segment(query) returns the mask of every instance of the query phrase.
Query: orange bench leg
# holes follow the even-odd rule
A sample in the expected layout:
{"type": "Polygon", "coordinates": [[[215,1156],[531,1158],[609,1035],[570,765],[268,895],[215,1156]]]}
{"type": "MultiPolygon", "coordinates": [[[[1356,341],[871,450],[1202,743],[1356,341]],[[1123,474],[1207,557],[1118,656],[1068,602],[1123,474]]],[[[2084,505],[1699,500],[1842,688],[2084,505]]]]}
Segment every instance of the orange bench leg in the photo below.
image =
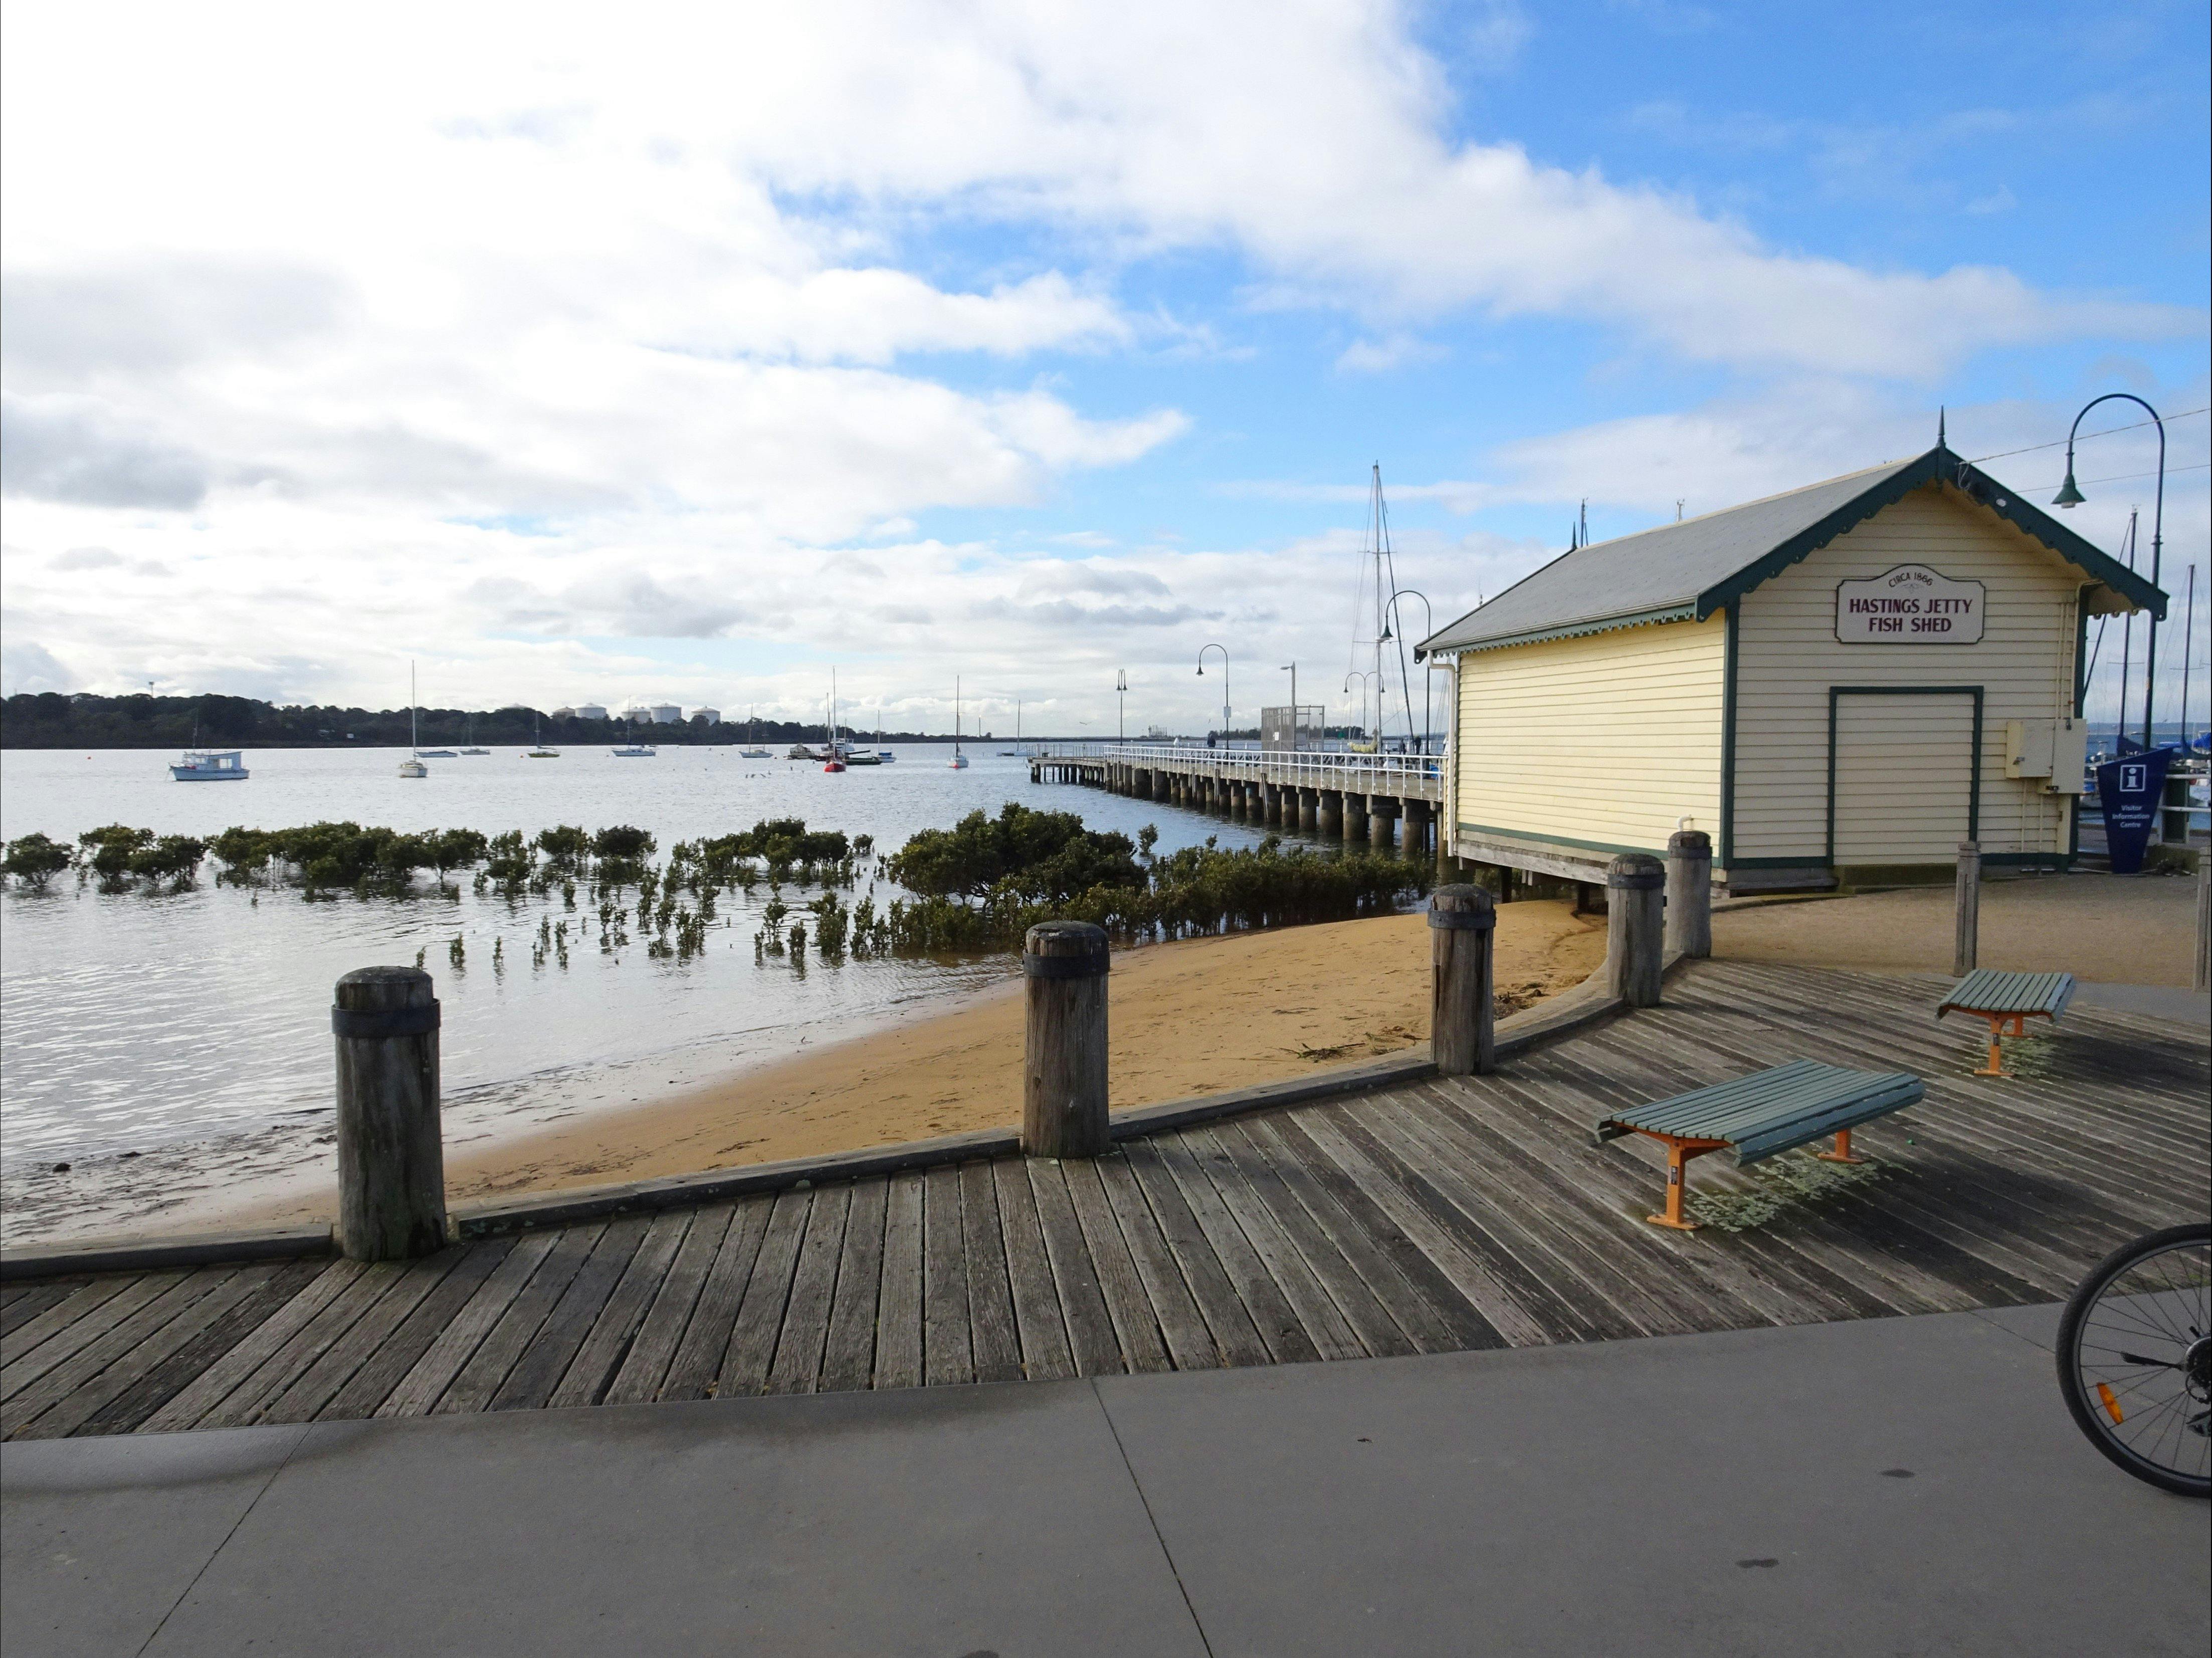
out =
{"type": "Polygon", "coordinates": [[[1814,1155],[1820,1159],[1840,1163],[1855,1164],[1868,1161],[1852,1155],[1850,1150],[1851,1130],[1846,1128],[1836,1132],[1833,1150],[1818,1152],[1814,1155]]]}
{"type": "MultiPolygon", "coordinates": [[[[2000,1040],[2004,1032],[2005,1015],[1984,1015],[1989,1021],[1990,1028],[1987,1065],[1973,1072],[1978,1076],[2009,1078],[2012,1074],[2003,1068],[2000,1040]]],[[[2016,1027],[2022,1023],[2016,1018],[2014,1022],[2016,1027]]],[[[2014,1034],[2021,1034],[2016,1029],[2014,1034]]]]}
{"type": "Polygon", "coordinates": [[[2003,1069],[2000,1038],[2006,1034],[2018,1038],[2025,1036],[2025,1014],[1984,1014],[1990,1023],[1988,1065],[1972,1072],[1978,1076],[2011,1078],[2015,1074],[2003,1069]],[[2004,1028],[2008,1017],[2012,1027],[2008,1033],[2004,1028]]]}
{"type": "Polygon", "coordinates": [[[1683,1210],[1686,1189],[1686,1163],[1692,1158],[1723,1147],[1726,1142],[1689,1139],[1656,1134],[1650,1137],[1660,1139],[1668,1146],[1668,1181],[1665,1212],[1645,1218],[1652,1224],[1685,1231],[1699,1230],[1699,1224],[1686,1218],[1683,1210]]]}

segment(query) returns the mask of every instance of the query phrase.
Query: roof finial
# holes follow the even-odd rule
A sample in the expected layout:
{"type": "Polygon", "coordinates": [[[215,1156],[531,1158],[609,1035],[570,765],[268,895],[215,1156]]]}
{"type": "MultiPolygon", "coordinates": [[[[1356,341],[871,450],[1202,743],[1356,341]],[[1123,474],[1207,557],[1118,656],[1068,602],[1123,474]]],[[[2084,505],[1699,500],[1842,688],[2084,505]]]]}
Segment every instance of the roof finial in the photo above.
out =
{"type": "Polygon", "coordinates": [[[1946,420],[1947,411],[1942,405],[1939,405],[1939,420],[1938,448],[1948,447],[1946,428],[1946,420]]]}

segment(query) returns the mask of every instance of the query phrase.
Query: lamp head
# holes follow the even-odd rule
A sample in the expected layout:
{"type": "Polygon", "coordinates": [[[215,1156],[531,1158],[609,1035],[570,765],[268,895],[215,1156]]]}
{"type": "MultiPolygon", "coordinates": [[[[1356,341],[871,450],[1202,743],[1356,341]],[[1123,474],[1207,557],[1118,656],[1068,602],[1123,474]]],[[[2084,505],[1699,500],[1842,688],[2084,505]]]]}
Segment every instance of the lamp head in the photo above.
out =
{"type": "Polygon", "coordinates": [[[1380,642],[1387,642],[1394,638],[1394,631],[1386,619],[1385,628],[1380,636],[1380,642]]]}
{"type": "Polygon", "coordinates": [[[1198,677],[1203,677],[1203,667],[1201,662],[1197,668],[1196,671],[1198,677]]]}
{"type": "Polygon", "coordinates": [[[2085,499],[2076,485],[2070,460],[2065,479],[2059,492],[2054,498],[2053,505],[2063,508],[2070,508],[2083,503],[2085,499]]]}

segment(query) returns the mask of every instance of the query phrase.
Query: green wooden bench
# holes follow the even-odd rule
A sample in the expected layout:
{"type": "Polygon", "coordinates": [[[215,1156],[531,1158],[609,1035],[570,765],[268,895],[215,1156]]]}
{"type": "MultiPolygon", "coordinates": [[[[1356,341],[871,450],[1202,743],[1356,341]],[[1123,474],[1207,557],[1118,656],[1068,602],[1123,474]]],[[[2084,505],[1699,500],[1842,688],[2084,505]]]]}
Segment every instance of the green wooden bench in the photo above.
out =
{"type": "Polygon", "coordinates": [[[1834,1149],[1815,1154],[1827,1161],[1857,1163],[1850,1149],[1851,1128],[1921,1101],[1925,1089],[1921,1079],[1907,1072],[1878,1073],[1833,1066],[1801,1059],[1743,1078],[1608,1115],[1595,1125],[1598,1143],[1633,1133],[1658,1140],[1668,1148],[1666,1212],[1646,1218],[1654,1224],[1685,1230],[1697,1229],[1683,1214],[1686,1167],[1689,1160],[1712,1151],[1731,1150],[1739,1168],[1832,1134],[1834,1149]]]}
{"type": "Polygon", "coordinates": [[[1974,1071],[1979,1076],[2008,1077],[2014,1074],[2003,1070],[2000,1040],[2008,1020],[2011,1024],[2010,1035],[2024,1036],[2027,1017],[2043,1017],[2055,1023],[2066,1008],[2076,987],[2074,975],[2063,972],[2033,974],[1978,969],[1960,979],[1938,1005],[1936,1015],[1939,1020],[1954,1010],[1986,1017],[1990,1023],[1988,1065],[1974,1071]]]}

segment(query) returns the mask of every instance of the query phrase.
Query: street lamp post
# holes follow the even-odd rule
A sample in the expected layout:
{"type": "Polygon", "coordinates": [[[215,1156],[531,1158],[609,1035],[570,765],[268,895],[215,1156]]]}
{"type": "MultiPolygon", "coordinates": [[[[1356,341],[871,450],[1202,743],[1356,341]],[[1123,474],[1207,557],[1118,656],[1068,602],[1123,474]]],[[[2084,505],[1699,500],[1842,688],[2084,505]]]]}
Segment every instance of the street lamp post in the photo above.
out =
{"type": "Polygon", "coordinates": [[[1224,750],[1229,746],[1231,714],[1228,682],[1229,658],[1226,648],[1215,641],[1202,647],[1198,657],[1197,675],[1203,677],[1203,659],[1207,651],[1219,651],[1223,658],[1222,671],[1224,701],[1222,714],[1221,743],[1224,750]]]}
{"type": "MultiPolygon", "coordinates": [[[[2069,509],[2085,501],[2074,477],[2074,446],[2080,423],[2087,412],[2104,401],[2119,399],[2135,402],[2148,412],[2159,434],[2159,458],[2154,518],[2152,586],[2159,586],[2162,547],[2162,503],[2166,443],[2162,420],[2150,404],[2136,394],[2117,392],[2101,395],[2085,404],[2075,418],[2067,442],[2066,477],[2053,505],[2069,509]]],[[[2154,611],[2148,620],[2142,745],[2147,751],[2152,745],[2157,614],[2154,611]]]]}
{"type": "Polygon", "coordinates": [[[1300,747],[1298,706],[1297,697],[1296,665],[1295,662],[1282,665],[1281,670],[1290,672],[1292,750],[1296,750],[1300,747]]]}
{"type": "MultiPolygon", "coordinates": [[[[1428,598],[1418,590],[1399,589],[1393,592],[1388,603],[1391,616],[1395,618],[1395,610],[1399,598],[1407,595],[1419,598],[1424,604],[1425,625],[1424,638],[1433,636],[1433,613],[1428,598]]],[[[1424,712],[1421,752],[1425,757],[1427,754],[1431,729],[1431,691],[1428,671],[1425,671],[1424,691],[1424,712]]],[[[1387,619],[1382,639],[1387,640],[1393,636],[1393,623],[1387,619]]],[[[1408,718],[1410,725],[1410,705],[1408,690],[1408,718]]]]}
{"type": "MultiPolygon", "coordinates": [[[[1343,689],[1348,695],[1354,683],[1361,684],[1360,722],[1363,731],[1364,725],[1369,681],[1379,681],[1381,677],[1380,671],[1354,671],[1347,674],[1343,689]]],[[[1376,691],[1378,703],[1378,716],[1376,738],[1378,753],[1380,732],[1379,703],[1381,693],[1379,684],[1376,691]]]]}
{"type": "Polygon", "coordinates": [[[1117,670],[1117,743],[1126,742],[1126,692],[1128,688],[1126,670],[1117,670]]]}

